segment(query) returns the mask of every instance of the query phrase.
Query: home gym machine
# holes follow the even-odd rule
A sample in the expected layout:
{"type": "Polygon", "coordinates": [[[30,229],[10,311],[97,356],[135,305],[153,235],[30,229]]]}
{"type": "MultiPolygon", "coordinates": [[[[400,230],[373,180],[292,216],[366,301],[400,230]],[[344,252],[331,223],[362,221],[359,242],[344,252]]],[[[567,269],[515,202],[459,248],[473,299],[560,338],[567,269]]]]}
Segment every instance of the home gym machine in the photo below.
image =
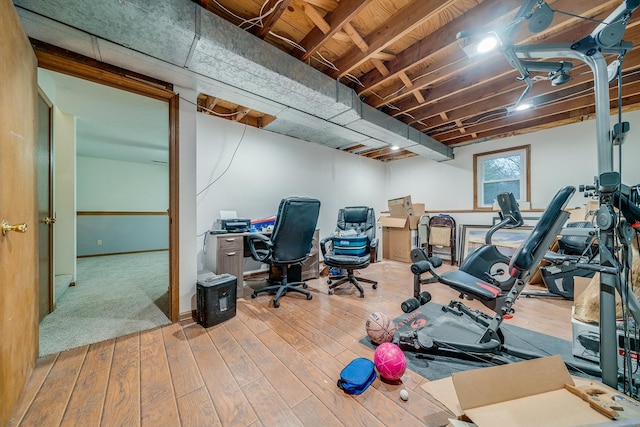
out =
{"type": "MultiPolygon", "coordinates": [[[[512,39],[524,21],[528,21],[528,27],[531,32],[543,31],[552,21],[554,12],[544,0],[525,0],[510,24],[499,30],[488,28],[466,31],[458,34],[458,39],[493,33],[497,38],[501,51],[508,61],[522,76],[518,78],[526,84],[524,91],[516,103],[516,107],[526,98],[534,82],[533,73],[547,73],[553,84],[560,84],[569,80],[566,72],[572,68],[571,62],[556,59],[567,58],[583,62],[591,69],[594,77],[596,136],[596,149],[598,160],[598,173],[591,190],[599,199],[599,208],[596,215],[597,237],[600,253],[600,365],[603,383],[614,388],[618,388],[616,313],[615,292],[619,293],[623,305],[634,320],[636,325],[640,324],[640,305],[634,294],[627,289],[631,257],[630,242],[640,222],[640,214],[634,204],[629,202],[628,187],[622,186],[620,173],[613,171],[613,145],[618,144],[620,154],[625,134],[629,129],[629,124],[621,121],[621,110],[622,62],[626,53],[632,48],[632,44],[622,40],[627,23],[640,4],[640,0],[625,0],[588,35],[572,43],[515,45],[512,39]],[[618,121],[610,132],[609,81],[617,78],[619,91],[618,121]],[[616,56],[608,68],[604,55],[616,56]]],[[[534,254],[531,242],[538,239],[532,233],[510,261],[510,274],[516,277],[516,288],[522,281],[525,265],[529,264],[534,254]]],[[[630,359],[625,375],[625,392],[632,386],[630,359]]],[[[499,320],[491,320],[488,330],[499,320]]]]}
{"type": "MultiPolygon", "coordinates": [[[[410,265],[415,277],[428,273],[440,282],[493,308],[496,313],[492,316],[467,306],[458,300],[452,300],[443,310],[443,314],[420,329],[395,334],[394,340],[403,350],[466,357],[470,356],[499,363],[505,363],[503,355],[509,355],[524,359],[536,358],[543,355],[506,345],[500,327],[505,315],[511,312],[512,308],[532,273],[537,267],[569,216],[564,209],[575,191],[575,187],[564,187],[555,196],[532,231],[509,261],[508,270],[514,281],[510,290],[504,294],[501,288],[461,270],[453,270],[440,274],[435,270],[443,262],[436,257],[420,260],[410,265]]],[[[599,375],[599,370],[595,365],[579,364],[579,369],[594,375],[599,375]]],[[[573,364],[569,367],[577,367],[573,364]]]]}
{"type": "MultiPolygon", "coordinates": [[[[506,294],[512,287],[515,279],[508,274],[508,266],[510,258],[502,253],[492,242],[492,237],[498,230],[516,228],[522,226],[524,222],[513,193],[505,192],[497,195],[497,201],[500,207],[500,221],[488,230],[485,236],[485,244],[476,249],[465,258],[458,269],[500,288],[502,294],[506,294]]],[[[427,291],[420,292],[422,284],[435,282],[431,278],[423,279],[418,275],[414,275],[414,288],[413,297],[403,302],[400,306],[404,312],[409,312],[430,301],[431,297],[427,291]]],[[[415,262],[428,259],[427,255],[422,248],[414,248],[411,252],[411,261],[415,262]]]]}

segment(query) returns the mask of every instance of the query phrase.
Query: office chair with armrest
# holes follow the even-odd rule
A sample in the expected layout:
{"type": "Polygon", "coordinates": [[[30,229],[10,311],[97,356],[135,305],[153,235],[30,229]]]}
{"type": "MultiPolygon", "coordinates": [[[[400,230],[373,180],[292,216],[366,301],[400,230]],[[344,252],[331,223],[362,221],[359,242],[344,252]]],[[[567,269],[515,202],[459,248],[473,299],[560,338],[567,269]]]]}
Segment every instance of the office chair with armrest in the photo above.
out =
{"type": "Polygon", "coordinates": [[[280,305],[279,298],[291,291],[305,294],[308,300],[312,299],[312,295],[307,291],[298,287],[307,288],[307,284],[303,282],[288,282],[287,277],[289,266],[293,264],[301,264],[308,256],[311,250],[313,238],[319,214],[320,201],[312,198],[294,197],[284,198],[280,203],[274,228],[270,238],[262,234],[256,233],[250,234],[247,239],[253,260],[269,264],[281,270],[281,279],[268,286],[255,290],[250,297],[255,298],[261,292],[275,292],[273,303],[276,308],[280,305]]]}
{"type": "Polygon", "coordinates": [[[373,289],[377,289],[377,282],[363,277],[356,278],[353,270],[367,268],[371,261],[371,250],[377,248],[377,240],[375,236],[375,214],[373,208],[361,206],[347,207],[339,210],[336,231],[338,235],[321,240],[320,247],[326,266],[345,269],[347,274],[333,283],[328,278],[329,290],[329,295],[333,294],[335,288],[346,282],[352,283],[360,292],[360,297],[364,298],[364,291],[359,281],[371,283],[373,289]],[[339,237],[346,231],[352,231],[356,240],[360,239],[354,247],[343,247],[339,246],[340,241],[348,242],[348,237],[339,237]]]}

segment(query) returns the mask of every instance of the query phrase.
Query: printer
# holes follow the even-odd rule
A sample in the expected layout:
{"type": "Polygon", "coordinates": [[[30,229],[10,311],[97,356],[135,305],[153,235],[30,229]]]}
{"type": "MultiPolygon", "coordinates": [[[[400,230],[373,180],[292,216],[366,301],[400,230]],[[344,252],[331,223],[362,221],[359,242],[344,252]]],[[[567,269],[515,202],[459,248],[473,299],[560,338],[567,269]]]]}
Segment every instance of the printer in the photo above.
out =
{"type": "Polygon", "coordinates": [[[250,231],[251,223],[250,219],[230,218],[228,219],[217,219],[217,225],[219,230],[224,230],[230,233],[239,233],[246,232],[250,231]]]}

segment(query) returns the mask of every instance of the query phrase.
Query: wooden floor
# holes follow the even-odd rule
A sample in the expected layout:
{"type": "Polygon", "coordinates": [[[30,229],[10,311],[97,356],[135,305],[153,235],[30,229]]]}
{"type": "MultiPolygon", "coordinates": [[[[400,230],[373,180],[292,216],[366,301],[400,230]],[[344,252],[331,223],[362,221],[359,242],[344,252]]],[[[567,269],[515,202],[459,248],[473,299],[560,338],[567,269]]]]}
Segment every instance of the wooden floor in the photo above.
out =
{"type": "MultiPolygon", "coordinates": [[[[290,294],[282,298],[280,309],[273,308],[269,295],[237,300],[237,317],[206,330],[191,320],[67,351],[39,359],[16,408],[10,425],[33,426],[217,426],[379,426],[446,425],[449,412],[419,387],[427,380],[408,370],[399,385],[377,381],[364,393],[357,396],[345,395],[336,385],[340,370],[355,357],[373,358],[373,351],[358,342],[365,334],[365,320],[371,312],[382,311],[394,318],[402,314],[399,304],[412,295],[412,277],[407,264],[385,260],[357,273],[379,281],[378,290],[365,285],[365,299],[360,299],[350,285],[329,297],[325,278],[308,281],[314,299],[308,301],[302,295],[290,294]],[[410,398],[405,402],[398,397],[401,388],[409,390],[410,398]]],[[[565,339],[571,339],[570,316],[571,301],[539,298],[522,298],[517,303],[515,316],[507,322],[565,339]]],[[[430,290],[436,302],[445,304],[457,294],[442,284],[423,285],[430,290]]]]}

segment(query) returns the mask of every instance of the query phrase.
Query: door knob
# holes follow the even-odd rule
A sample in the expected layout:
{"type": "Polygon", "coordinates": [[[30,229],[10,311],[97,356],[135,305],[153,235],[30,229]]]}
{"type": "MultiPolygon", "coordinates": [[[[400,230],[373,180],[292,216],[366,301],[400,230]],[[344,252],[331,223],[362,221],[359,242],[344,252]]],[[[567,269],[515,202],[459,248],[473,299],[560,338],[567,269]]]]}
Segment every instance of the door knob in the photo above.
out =
{"type": "Polygon", "coordinates": [[[8,234],[9,231],[13,231],[22,233],[26,233],[27,229],[27,225],[26,223],[11,225],[7,220],[3,220],[1,224],[0,225],[0,229],[2,230],[2,234],[4,235],[8,234]]]}
{"type": "Polygon", "coordinates": [[[56,218],[46,217],[42,219],[41,222],[48,225],[54,224],[56,222],[56,218]]]}

